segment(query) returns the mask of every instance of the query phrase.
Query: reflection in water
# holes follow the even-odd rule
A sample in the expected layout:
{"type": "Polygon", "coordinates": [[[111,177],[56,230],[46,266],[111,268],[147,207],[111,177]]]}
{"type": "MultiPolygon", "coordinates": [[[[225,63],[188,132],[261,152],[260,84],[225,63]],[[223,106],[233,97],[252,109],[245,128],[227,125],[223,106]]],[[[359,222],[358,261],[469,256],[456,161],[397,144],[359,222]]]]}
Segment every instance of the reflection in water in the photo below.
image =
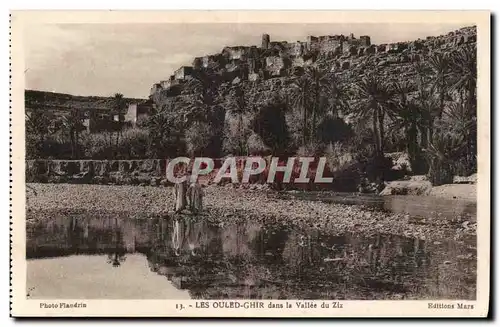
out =
{"type": "Polygon", "coordinates": [[[73,255],[32,260],[27,261],[27,297],[31,299],[190,299],[189,292],[185,290],[180,290],[173,286],[166,278],[151,271],[148,266],[146,257],[140,253],[128,255],[126,261],[122,262],[119,268],[114,267],[106,262],[107,255],[73,255]]]}
{"type": "Polygon", "coordinates": [[[106,254],[110,265],[119,268],[126,259],[127,253],[139,252],[145,255],[150,270],[166,278],[179,289],[187,289],[193,298],[216,299],[235,298],[290,299],[456,299],[475,299],[476,281],[476,255],[475,244],[460,244],[456,242],[430,243],[414,238],[382,234],[367,236],[354,232],[341,235],[333,235],[316,230],[306,232],[283,225],[265,225],[248,221],[239,223],[221,225],[202,221],[191,221],[182,217],[176,220],[159,218],[134,220],[118,217],[88,217],[82,214],[71,219],[55,215],[49,220],[36,225],[29,225],[27,254],[28,258],[64,256],[75,254],[106,254]]]}
{"type": "Polygon", "coordinates": [[[274,194],[277,198],[284,199],[289,199],[315,201],[330,203],[352,205],[358,205],[375,210],[379,210],[399,214],[407,214],[414,217],[432,218],[436,216],[449,219],[455,219],[458,217],[468,220],[476,221],[477,209],[477,205],[475,201],[465,200],[449,199],[432,196],[396,195],[388,196],[370,195],[366,194],[364,195],[348,193],[312,192],[296,192],[294,193],[286,192],[274,194]]]}

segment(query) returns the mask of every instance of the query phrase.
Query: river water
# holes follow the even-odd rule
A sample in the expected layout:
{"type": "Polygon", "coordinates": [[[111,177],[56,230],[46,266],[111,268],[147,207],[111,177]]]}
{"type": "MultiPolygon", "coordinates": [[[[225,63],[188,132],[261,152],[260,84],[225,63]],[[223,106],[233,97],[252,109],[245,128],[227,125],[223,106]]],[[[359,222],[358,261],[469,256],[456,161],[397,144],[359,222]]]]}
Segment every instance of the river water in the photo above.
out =
{"type": "Polygon", "coordinates": [[[165,218],[143,219],[132,219],[125,217],[98,217],[54,215],[42,223],[27,225],[27,256],[28,260],[27,293],[28,298],[145,299],[228,299],[247,298],[264,299],[476,299],[476,242],[457,242],[453,240],[430,242],[414,238],[383,234],[367,236],[356,232],[337,235],[317,230],[305,232],[297,228],[279,224],[268,225],[249,221],[230,224],[218,224],[201,221],[174,220],[165,218]]]}

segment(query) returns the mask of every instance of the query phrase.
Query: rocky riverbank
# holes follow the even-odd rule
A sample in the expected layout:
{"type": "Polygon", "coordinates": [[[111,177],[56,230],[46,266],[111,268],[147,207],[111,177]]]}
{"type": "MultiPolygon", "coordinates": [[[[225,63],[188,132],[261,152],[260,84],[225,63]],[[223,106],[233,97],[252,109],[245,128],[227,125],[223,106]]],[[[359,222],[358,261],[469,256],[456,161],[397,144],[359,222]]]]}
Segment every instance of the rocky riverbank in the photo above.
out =
{"type": "Polygon", "coordinates": [[[446,184],[438,186],[433,186],[425,176],[413,176],[407,180],[400,180],[388,182],[383,190],[379,195],[385,196],[390,195],[405,195],[428,196],[444,199],[449,199],[464,200],[473,202],[477,202],[477,175],[474,174],[468,177],[455,176],[454,184],[446,184]]]}
{"type": "MultiPolygon", "coordinates": [[[[424,219],[416,219],[405,214],[393,214],[356,205],[349,205],[326,203],[316,201],[289,199],[279,199],[273,196],[274,192],[269,191],[240,189],[231,187],[209,186],[205,188],[204,213],[199,219],[206,219],[223,223],[228,223],[248,219],[261,221],[283,223],[300,228],[326,230],[337,233],[355,231],[366,234],[379,233],[387,233],[434,240],[445,239],[454,239],[458,241],[474,237],[476,232],[476,223],[460,217],[456,219],[445,218],[435,212],[429,212],[429,216],[424,219]]],[[[172,215],[173,197],[171,188],[167,187],[101,185],[43,184],[29,183],[27,187],[27,222],[37,223],[55,214],[67,216],[80,215],[118,215],[126,217],[141,218],[172,215]]]]}
{"type": "MultiPolygon", "coordinates": [[[[167,161],[158,159],[144,159],[142,160],[26,160],[25,172],[27,183],[59,183],[82,184],[117,185],[144,186],[156,186],[163,187],[172,185],[166,179],[165,172],[167,161]]],[[[425,176],[407,176],[407,179],[391,181],[386,183],[386,188],[378,195],[417,195],[432,196],[449,199],[458,199],[476,202],[476,190],[477,174],[466,177],[456,176],[452,184],[433,187],[425,176]]],[[[353,192],[357,191],[356,184],[359,177],[352,169],[347,169],[335,173],[334,182],[330,185],[323,185],[325,190],[353,192]]],[[[410,164],[401,152],[387,155],[394,161],[393,171],[401,170],[401,163],[410,164]]],[[[266,190],[270,185],[262,184],[238,186],[253,189],[266,190]]],[[[203,176],[199,178],[202,184],[206,184],[210,179],[203,176]]],[[[294,184],[294,188],[301,189],[305,184],[294,184]]]]}

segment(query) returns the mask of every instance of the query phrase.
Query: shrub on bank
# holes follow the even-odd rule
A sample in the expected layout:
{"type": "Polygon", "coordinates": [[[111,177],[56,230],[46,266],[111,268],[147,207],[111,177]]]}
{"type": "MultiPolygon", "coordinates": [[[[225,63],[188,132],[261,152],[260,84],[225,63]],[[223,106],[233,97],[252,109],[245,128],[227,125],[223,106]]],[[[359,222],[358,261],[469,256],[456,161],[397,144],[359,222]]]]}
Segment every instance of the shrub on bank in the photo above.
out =
{"type": "Polygon", "coordinates": [[[124,130],[121,134],[113,133],[107,133],[85,134],[83,139],[84,139],[83,147],[85,150],[85,157],[100,160],[113,159],[117,160],[122,159],[142,159],[148,157],[148,152],[149,136],[146,130],[133,128],[124,130]]]}

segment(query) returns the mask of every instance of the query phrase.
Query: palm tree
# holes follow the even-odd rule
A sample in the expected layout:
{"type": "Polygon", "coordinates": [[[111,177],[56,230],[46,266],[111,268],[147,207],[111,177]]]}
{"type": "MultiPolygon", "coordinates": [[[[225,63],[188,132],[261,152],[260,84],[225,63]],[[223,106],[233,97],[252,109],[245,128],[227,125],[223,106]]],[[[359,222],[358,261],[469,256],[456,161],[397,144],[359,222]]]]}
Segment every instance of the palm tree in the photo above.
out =
{"type": "Polygon", "coordinates": [[[329,85],[327,85],[327,94],[329,98],[329,111],[333,114],[334,118],[338,118],[341,112],[348,107],[348,91],[344,84],[339,78],[332,74],[329,79],[329,85]]]}
{"type": "Polygon", "coordinates": [[[149,133],[149,143],[148,147],[150,152],[153,157],[158,157],[163,155],[163,149],[164,141],[166,137],[170,136],[172,127],[171,121],[169,119],[169,112],[164,108],[148,118],[146,125],[149,133]]]}
{"type": "Polygon", "coordinates": [[[239,133],[238,137],[239,145],[239,149],[240,155],[244,155],[246,147],[246,143],[243,122],[243,116],[247,108],[247,105],[245,99],[245,95],[243,90],[240,86],[236,86],[233,91],[234,91],[234,95],[233,100],[230,105],[231,107],[231,111],[235,112],[238,116],[238,127],[239,133]]]}
{"type": "Polygon", "coordinates": [[[123,123],[125,119],[124,115],[124,111],[126,107],[126,103],[122,93],[115,93],[113,97],[113,109],[116,114],[117,112],[118,118],[118,130],[116,140],[116,146],[118,146],[119,140],[119,136],[121,135],[122,131],[123,123]]]}
{"type": "Polygon", "coordinates": [[[418,167],[422,164],[420,153],[418,138],[418,131],[421,130],[421,131],[427,127],[422,109],[416,100],[409,98],[409,93],[413,91],[414,87],[407,81],[400,82],[397,82],[392,85],[392,89],[397,97],[397,100],[393,107],[392,117],[393,123],[390,130],[396,130],[405,129],[406,143],[408,153],[413,170],[424,170],[424,167],[418,167]]]}
{"type": "Polygon", "coordinates": [[[196,121],[207,121],[207,114],[209,106],[205,101],[205,97],[200,93],[188,98],[182,102],[182,108],[184,109],[183,118],[183,124],[187,127],[191,122],[196,121]]]}
{"type": "Polygon", "coordinates": [[[422,117],[425,122],[426,123],[419,126],[421,137],[421,145],[423,148],[427,147],[428,143],[432,142],[432,138],[434,127],[434,120],[435,114],[438,110],[439,105],[435,100],[433,93],[434,90],[432,82],[433,68],[425,61],[417,61],[413,63],[413,67],[417,75],[417,95],[415,99],[421,110],[422,117]]]}
{"type": "Polygon", "coordinates": [[[292,102],[295,107],[302,111],[302,141],[303,145],[307,144],[309,139],[308,126],[308,111],[310,110],[309,105],[311,101],[310,98],[311,97],[310,90],[311,90],[310,81],[307,75],[302,75],[294,80],[292,85],[293,89],[292,98],[292,102]]]}
{"type": "MultiPolygon", "coordinates": [[[[31,136],[35,139],[34,150],[38,153],[29,153],[28,155],[32,156],[45,155],[43,152],[43,149],[45,142],[47,136],[57,131],[57,122],[54,118],[53,114],[45,111],[40,108],[35,108],[29,111],[26,111],[25,116],[26,136],[31,136]]],[[[29,143],[29,138],[26,139],[28,145],[28,141],[29,143]]]]}
{"type": "Polygon", "coordinates": [[[465,164],[465,171],[460,173],[467,175],[476,169],[477,149],[477,125],[476,116],[471,114],[468,103],[454,103],[450,105],[449,110],[445,113],[452,128],[452,133],[462,139],[465,144],[463,154],[453,159],[459,160],[463,159],[465,164]]]}
{"type": "Polygon", "coordinates": [[[441,120],[445,105],[444,101],[449,88],[448,82],[450,70],[450,59],[447,53],[436,52],[429,59],[429,63],[433,74],[432,79],[431,86],[433,91],[437,92],[439,99],[439,106],[437,116],[441,120]]]}
{"type": "Polygon", "coordinates": [[[466,104],[456,103],[452,103],[449,107],[450,110],[444,113],[452,124],[453,130],[458,134],[465,136],[469,135],[469,132],[475,129],[476,117],[470,115],[469,111],[466,104]]]}
{"type": "Polygon", "coordinates": [[[427,149],[423,149],[429,163],[429,172],[428,174],[433,185],[440,185],[453,182],[453,161],[462,153],[464,145],[464,140],[463,136],[458,136],[448,131],[439,130],[436,134],[433,141],[427,149]]]}
{"type": "Polygon", "coordinates": [[[112,232],[112,236],[113,248],[107,256],[107,263],[111,264],[115,268],[120,266],[122,262],[126,261],[126,250],[123,245],[123,237],[121,229],[119,228],[117,219],[115,217],[115,222],[114,227],[112,232]]]}
{"type": "Polygon", "coordinates": [[[427,90],[424,88],[419,88],[419,89],[414,100],[416,104],[420,109],[422,124],[418,126],[420,130],[421,138],[421,144],[422,148],[427,148],[429,143],[433,142],[434,127],[434,123],[436,112],[439,105],[438,100],[433,96],[431,91],[427,90]]]}
{"type": "MultiPolygon", "coordinates": [[[[311,106],[312,116],[310,132],[315,133],[317,127],[316,124],[318,116],[322,114],[322,109],[321,102],[321,98],[323,94],[327,94],[326,90],[330,85],[330,80],[331,76],[328,72],[324,70],[320,70],[317,66],[311,66],[306,69],[305,73],[305,77],[310,81],[311,95],[311,106]]],[[[314,137],[317,135],[310,135],[314,137]]]]}
{"type": "Polygon", "coordinates": [[[473,110],[475,106],[476,102],[477,71],[477,57],[476,48],[473,46],[464,46],[451,56],[451,64],[452,84],[451,89],[456,91],[460,94],[466,93],[466,108],[470,115],[474,115],[473,110]]]}
{"type": "Polygon", "coordinates": [[[62,128],[69,136],[71,145],[72,155],[72,159],[78,159],[79,152],[78,145],[79,137],[79,133],[85,129],[84,124],[83,126],[84,115],[83,111],[77,108],[73,108],[75,109],[70,110],[70,114],[63,116],[61,122],[62,128]]]}
{"type": "Polygon", "coordinates": [[[432,73],[432,69],[423,61],[417,61],[412,64],[412,66],[415,71],[417,75],[417,77],[418,87],[421,89],[426,88],[429,82],[429,79],[432,73]]]}
{"type": "Polygon", "coordinates": [[[373,75],[364,78],[355,85],[356,90],[358,94],[358,99],[355,105],[357,111],[356,115],[358,118],[363,120],[370,117],[372,118],[372,126],[375,142],[376,157],[382,157],[384,152],[384,124],[385,116],[393,105],[393,95],[390,89],[383,82],[373,75]]]}
{"type": "Polygon", "coordinates": [[[219,96],[218,92],[216,76],[211,69],[205,69],[201,70],[195,70],[191,76],[191,78],[187,81],[186,86],[191,89],[196,93],[200,93],[201,95],[202,102],[207,105],[211,105],[218,100],[219,96]]]}

